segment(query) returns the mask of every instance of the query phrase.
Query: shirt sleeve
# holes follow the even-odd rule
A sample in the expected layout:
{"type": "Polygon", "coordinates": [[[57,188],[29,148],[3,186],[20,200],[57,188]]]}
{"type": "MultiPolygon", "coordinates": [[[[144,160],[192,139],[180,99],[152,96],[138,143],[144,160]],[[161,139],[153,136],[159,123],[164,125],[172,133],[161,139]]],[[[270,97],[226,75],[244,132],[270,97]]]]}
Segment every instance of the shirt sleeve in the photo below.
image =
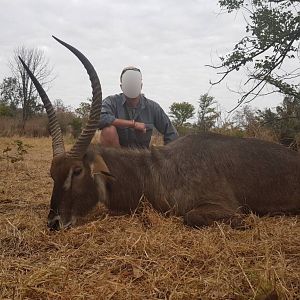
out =
{"type": "Polygon", "coordinates": [[[171,122],[169,118],[161,107],[157,104],[154,109],[155,110],[154,125],[159,132],[164,135],[164,143],[166,144],[178,138],[178,134],[177,131],[171,122]]]}
{"type": "Polygon", "coordinates": [[[116,105],[115,101],[113,101],[111,97],[108,97],[103,100],[103,101],[101,110],[99,126],[99,129],[103,129],[103,128],[108,126],[111,125],[116,118],[116,105]]]}

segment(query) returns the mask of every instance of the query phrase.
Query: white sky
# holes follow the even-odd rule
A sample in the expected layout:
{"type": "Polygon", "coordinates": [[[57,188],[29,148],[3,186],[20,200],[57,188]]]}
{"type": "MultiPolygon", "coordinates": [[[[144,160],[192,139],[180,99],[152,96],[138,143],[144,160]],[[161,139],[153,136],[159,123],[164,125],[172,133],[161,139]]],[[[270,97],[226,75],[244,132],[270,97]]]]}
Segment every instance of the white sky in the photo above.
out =
{"type": "MultiPolygon", "coordinates": [[[[215,71],[204,64],[219,63],[218,56],[229,52],[244,34],[245,22],[241,15],[221,13],[216,0],[143,0],[68,0],[63,1],[53,0],[1,0],[0,21],[0,82],[4,77],[11,76],[7,63],[13,54],[13,50],[18,46],[37,47],[44,50],[56,77],[48,93],[50,99],[62,99],[66,105],[76,107],[91,94],[90,84],[85,71],[80,63],[70,52],[55,41],[50,35],[55,35],[76,47],[86,55],[93,64],[98,73],[102,85],[103,97],[120,92],[119,75],[124,66],[134,65],[142,69],[144,85],[143,91],[147,97],[158,102],[168,112],[172,102],[187,101],[196,106],[200,95],[207,92],[217,100],[223,110],[231,110],[237,103],[238,95],[229,91],[227,87],[237,90],[244,75],[240,73],[233,74],[222,84],[210,88],[209,79],[214,81],[219,78],[215,71]]],[[[261,108],[275,106],[283,99],[280,94],[256,99],[251,105],[261,108]]]]}

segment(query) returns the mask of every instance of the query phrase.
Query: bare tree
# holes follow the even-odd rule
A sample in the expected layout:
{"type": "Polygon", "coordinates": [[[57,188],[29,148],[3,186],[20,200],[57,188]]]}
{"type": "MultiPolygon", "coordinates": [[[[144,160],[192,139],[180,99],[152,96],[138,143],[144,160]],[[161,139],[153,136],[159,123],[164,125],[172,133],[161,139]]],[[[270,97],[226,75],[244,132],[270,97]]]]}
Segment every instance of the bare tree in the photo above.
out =
{"type": "Polygon", "coordinates": [[[18,87],[20,92],[22,111],[23,109],[22,119],[22,123],[23,129],[28,118],[33,114],[37,112],[41,112],[43,110],[43,106],[38,103],[39,98],[36,90],[29,76],[25,70],[19,59],[20,56],[28,66],[32,72],[36,77],[42,84],[48,84],[51,80],[50,75],[51,77],[52,70],[49,66],[49,63],[45,56],[44,52],[42,50],[33,48],[26,48],[24,45],[15,49],[13,58],[9,62],[9,66],[12,73],[15,78],[16,78],[18,87]]]}

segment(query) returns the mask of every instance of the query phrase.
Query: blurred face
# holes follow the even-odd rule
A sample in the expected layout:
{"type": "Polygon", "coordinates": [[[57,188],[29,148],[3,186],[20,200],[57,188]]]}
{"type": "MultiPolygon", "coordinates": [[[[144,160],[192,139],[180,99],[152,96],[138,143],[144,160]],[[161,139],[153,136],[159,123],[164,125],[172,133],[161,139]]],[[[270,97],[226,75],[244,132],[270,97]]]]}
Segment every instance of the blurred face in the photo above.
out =
{"type": "Polygon", "coordinates": [[[140,95],[142,88],[142,76],[140,72],[135,70],[128,70],[122,75],[121,84],[121,88],[125,96],[132,99],[136,98],[140,95]]]}

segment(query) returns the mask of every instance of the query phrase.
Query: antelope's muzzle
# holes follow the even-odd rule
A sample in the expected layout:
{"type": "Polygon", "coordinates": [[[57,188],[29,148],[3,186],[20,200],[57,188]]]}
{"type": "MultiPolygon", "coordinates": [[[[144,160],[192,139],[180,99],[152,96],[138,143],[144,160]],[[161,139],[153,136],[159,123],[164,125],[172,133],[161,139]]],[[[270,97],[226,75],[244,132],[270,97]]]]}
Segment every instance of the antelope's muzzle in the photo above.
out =
{"type": "Polygon", "coordinates": [[[48,220],[47,225],[50,230],[59,230],[60,228],[60,216],[57,214],[52,215],[50,211],[48,218],[48,220]]]}

